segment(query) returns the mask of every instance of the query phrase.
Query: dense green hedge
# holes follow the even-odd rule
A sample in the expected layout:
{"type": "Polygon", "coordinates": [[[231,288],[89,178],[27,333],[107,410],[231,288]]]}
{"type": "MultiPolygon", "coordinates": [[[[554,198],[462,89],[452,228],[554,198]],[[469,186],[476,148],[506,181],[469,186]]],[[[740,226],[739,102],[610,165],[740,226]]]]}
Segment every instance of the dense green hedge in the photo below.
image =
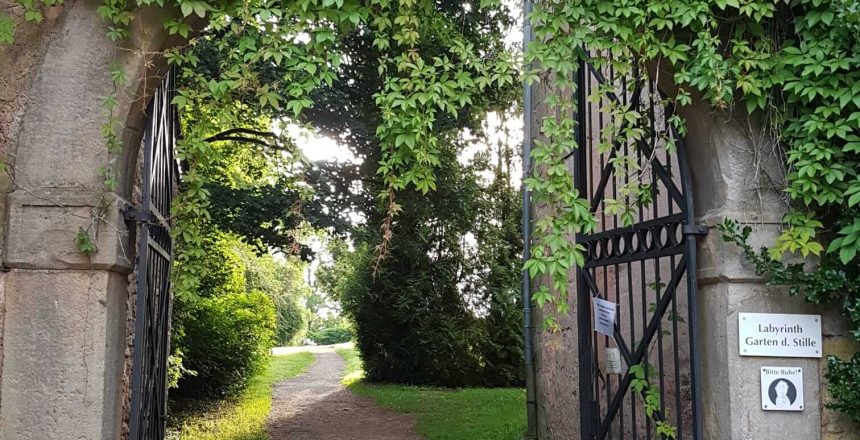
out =
{"type": "Polygon", "coordinates": [[[343,326],[339,327],[327,327],[312,331],[308,333],[309,338],[319,345],[329,345],[349,342],[354,338],[355,334],[354,330],[350,327],[343,326]]]}
{"type": "Polygon", "coordinates": [[[331,289],[340,300],[345,313],[355,324],[357,349],[361,352],[367,379],[373,381],[453,387],[476,386],[516,386],[523,383],[522,304],[519,297],[521,237],[517,194],[501,167],[489,166],[498,174],[493,184],[484,187],[476,176],[479,168],[458,165],[455,160],[447,160],[437,173],[438,190],[425,195],[405,193],[398,196],[403,209],[393,226],[393,235],[385,258],[378,261],[375,243],[379,236],[375,227],[369,228],[353,252],[338,248],[332,271],[337,281],[331,289]],[[465,247],[463,237],[469,233],[475,237],[475,246],[465,247]]]}
{"type": "MultiPolygon", "coordinates": [[[[517,386],[523,383],[521,305],[513,296],[501,307],[502,302],[493,305],[488,316],[478,317],[468,310],[458,289],[452,267],[424,264],[412,256],[398,255],[394,249],[384,263],[384,267],[409,267],[408,279],[398,270],[382,269],[375,279],[369,271],[356,271],[356,278],[344,295],[344,308],[355,321],[357,346],[361,353],[367,380],[372,381],[453,387],[478,386],[517,386]]],[[[373,251],[358,250],[357,263],[372,264],[373,251]]]]}
{"type": "Polygon", "coordinates": [[[266,359],[269,349],[277,343],[284,345],[303,335],[307,325],[304,309],[301,304],[306,287],[301,276],[303,264],[292,260],[278,261],[267,255],[258,256],[254,249],[233,235],[216,232],[205,240],[201,267],[207,269],[200,277],[200,286],[195,299],[178,297],[174,308],[173,355],[171,366],[175,377],[179,375],[176,393],[181,396],[221,396],[242,388],[266,359]]]}
{"type": "Polygon", "coordinates": [[[264,292],[253,291],[226,294],[203,299],[190,305],[184,325],[185,360],[184,367],[196,373],[184,377],[179,383],[181,395],[223,395],[244,387],[248,379],[263,366],[274,340],[275,328],[275,308],[271,299],[264,292]]]}
{"type": "Polygon", "coordinates": [[[831,395],[836,397],[835,401],[829,406],[843,412],[856,422],[860,424],[860,353],[855,353],[852,358],[844,360],[832,356],[828,357],[827,362],[828,367],[825,376],[828,382],[828,389],[831,395]]]}
{"type": "MultiPolygon", "coordinates": [[[[475,318],[467,313],[457,290],[451,281],[455,279],[451,271],[438,265],[434,268],[407,255],[398,255],[393,252],[385,261],[385,267],[408,267],[410,279],[405,281],[402,271],[383,269],[375,279],[369,271],[358,271],[358,281],[344,298],[344,307],[355,321],[357,333],[357,346],[361,352],[367,380],[399,383],[459,387],[485,384],[481,374],[479,346],[482,336],[475,318]]],[[[366,251],[361,257],[365,264],[372,264],[374,254],[366,251]]]]}

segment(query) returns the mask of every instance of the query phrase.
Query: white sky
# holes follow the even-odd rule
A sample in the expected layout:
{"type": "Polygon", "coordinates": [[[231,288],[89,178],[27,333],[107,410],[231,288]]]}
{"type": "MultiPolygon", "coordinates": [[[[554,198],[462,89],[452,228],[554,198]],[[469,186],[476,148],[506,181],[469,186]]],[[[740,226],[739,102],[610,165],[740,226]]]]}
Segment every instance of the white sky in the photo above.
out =
{"type": "MultiPolygon", "coordinates": [[[[287,125],[286,129],[288,133],[308,160],[312,162],[327,161],[345,162],[359,164],[362,160],[354,155],[346,146],[339,144],[336,140],[291,123],[287,125]]],[[[512,145],[518,146],[522,144],[523,133],[522,128],[522,119],[518,117],[503,120],[497,112],[489,112],[484,123],[484,128],[488,136],[488,143],[479,142],[467,129],[461,134],[462,138],[474,142],[459,154],[459,161],[465,165],[469,164],[474,158],[477,153],[487,149],[488,145],[497,146],[502,142],[512,145]]],[[[512,184],[518,186],[520,181],[520,173],[512,173],[512,184]]],[[[516,159],[516,165],[519,166],[520,161],[516,159]]]]}
{"type": "Polygon", "coordinates": [[[296,124],[290,123],[286,128],[290,137],[295,140],[297,145],[307,159],[313,162],[326,161],[348,162],[357,164],[361,162],[346,146],[341,145],[335,140],[328,137],[302,127],[296,124]]]}

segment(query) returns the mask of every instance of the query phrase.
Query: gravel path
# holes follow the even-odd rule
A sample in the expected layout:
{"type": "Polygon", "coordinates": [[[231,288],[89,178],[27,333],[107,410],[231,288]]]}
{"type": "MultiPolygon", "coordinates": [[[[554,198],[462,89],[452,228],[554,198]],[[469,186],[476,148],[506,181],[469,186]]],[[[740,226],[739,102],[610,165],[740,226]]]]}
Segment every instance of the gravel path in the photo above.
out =
{"type": "Polygon", "coordinates": [[[415,418],[377,407],[370,399],[357,396],[345,389],[340,382],[345,365],[343,358],[333,351],[315,353],[316,362],[306,374],[280,383],[275,386],[272,406],[267,428],[270,440],[422,440],[414,431],[415,418]]]}

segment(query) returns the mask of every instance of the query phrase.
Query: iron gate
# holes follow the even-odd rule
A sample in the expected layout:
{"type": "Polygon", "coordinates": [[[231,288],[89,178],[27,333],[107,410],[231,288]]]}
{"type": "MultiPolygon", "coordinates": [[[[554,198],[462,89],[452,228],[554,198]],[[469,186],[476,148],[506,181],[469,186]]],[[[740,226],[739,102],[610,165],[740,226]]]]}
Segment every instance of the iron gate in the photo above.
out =
{"type": "Polygon", "coordinates": [[[150,103],[147,112],[148,120],[142,144],[143,164],[140,172],[141,196],[139,208],[126,210],[126,219],[137,224],[136,296],[134,346],[128,439],[133,440],[162,440],[165,435],[166,408],[170,323],[172,304],[169,273],[172,262],[172,242],[168,215],[174,194],[177,175],[173,152],[179,132],[179,120],[176,106],[171,104],[174,94],[174,75],[171,70],[165,77],[150,103]]]}
{"type": "Polygon", "coordinates": [[[583,62],[577,77],[577,133],[579,148],[571,154],[569,165],[573,167],[576,188],[588,201],[597,221],[596,231],[576,238],[586,249],[586,263],[577,273],[577,289],[582,439],[659,439],[656,429],[658,422],[673,426],[679,439],[702,439],[696,337],[695,235],[704,232],[694,224],[691,193],[683,139],[670,122],[674,111],[654,84],[636,74],[618,78],[609,62],[605,68],[583,62]],[[637,125],[644,135],[635,145],[615,139],[600,145],[602,131],[610,122],[608,107],[630,106],[643,116],[616,126],[623,130],[637,125]],[[594,329],[593,301],[596,297],[615,304],[617,312],[612,336],[599,335],[594,329]],[[631,385],[643,386],[629,368],[639,365],[646,374],[647,388],[635,391],[631,385]],[[602,100],[587,99],[598,86],[614,92],[602,100]],[[645,398],[650,398],[657,410],[650,417],[646,415],[645,398]],[[641,199],[631,195],[630,188],[642,187],[644,194],[641,199]],[[626,159],[625,172],[618,172],[620,157],[626,159]],[[611,202],[617,208],[607,210],[611,202]]]}

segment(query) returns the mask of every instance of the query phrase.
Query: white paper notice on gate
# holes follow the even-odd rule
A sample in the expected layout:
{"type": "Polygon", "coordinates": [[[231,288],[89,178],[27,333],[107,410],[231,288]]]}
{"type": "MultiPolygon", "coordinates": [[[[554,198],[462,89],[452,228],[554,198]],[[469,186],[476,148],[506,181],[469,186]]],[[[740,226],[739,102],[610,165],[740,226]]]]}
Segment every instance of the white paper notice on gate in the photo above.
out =
{"type": "Polygon", "coordinates": [[[614,336],[614,326],[616,317],[617,307],[615,303],[596,297],[593,298],[594,320],[594,330],[599,333],[609,336],[614,336]]]}

